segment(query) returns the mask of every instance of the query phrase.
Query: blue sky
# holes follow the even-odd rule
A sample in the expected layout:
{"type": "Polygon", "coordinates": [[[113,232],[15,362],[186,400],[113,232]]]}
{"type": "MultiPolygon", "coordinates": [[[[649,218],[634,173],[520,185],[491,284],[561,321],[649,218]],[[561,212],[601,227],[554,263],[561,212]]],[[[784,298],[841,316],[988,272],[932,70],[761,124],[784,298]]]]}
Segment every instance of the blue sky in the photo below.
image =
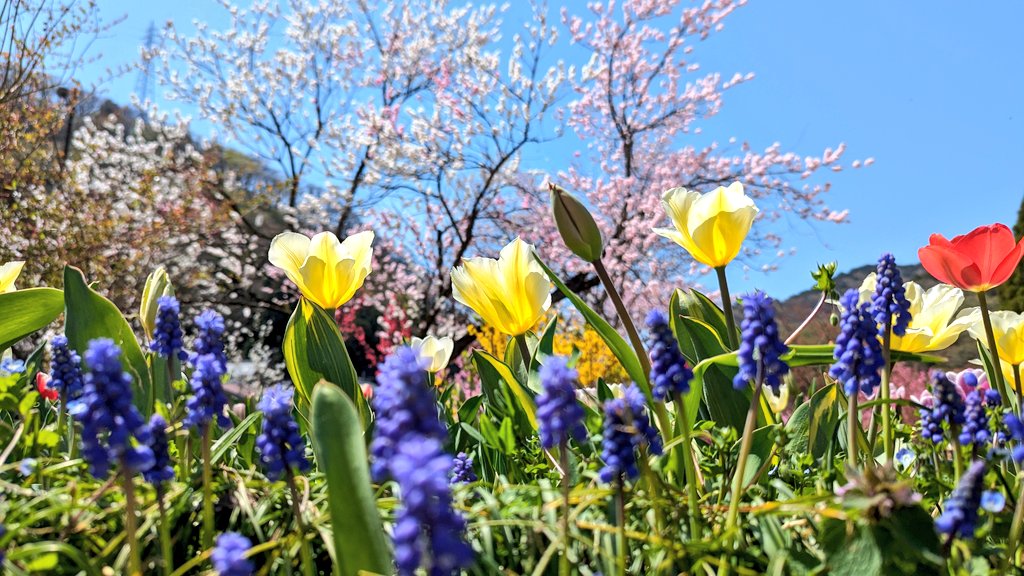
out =
{"type": "MultiPolygon", "coordinates": [[[[1019,169],[1024,156],[1024,37],[1018,30],[1024,19],[1024,2],[991,2],[982,9],[951,1],[833,3],[808,0],[773,2],[755,0],[726,19],[726,29],[697,48],[703,71],[754,72],[758,78],[727,93],[722,113],[703,125],[704,135],[724,142],[731,136],[749,140],[756,150],[779,140],[786,150],[818,155],[825,147],[847,142],[847,159],[874,157],[873,167],[835,174],[828,202],[835,208],[849,208],[852,221],[845,225],[809,224],[794,218],[773,225],[797,255],[783,259],[776,273],[731,273],[734,293],[758,287],[782,298],[810,286],[809,270],[817,263],[837,259],[841,271],[874,261],[883,251],[893,251],[899,263],[917,263],[916,251],[934,231],[950,236],[996,221],[1013,225],[1024,191],[1019,169]]],[[[104,56],[80,71],[79,79],[88,84],[106,76],[105,70],[131,62],[150,22],[206,20],[216,27],[226,14],[213,0],[178,0],[171,2],[99,0],[100,11],[107,20],[123,15],[127,18],[94,45],[93,52],[104,56]]],[[[101,93],[123,102],[137,83],[134,73],[101,84],[101,93]]]]}

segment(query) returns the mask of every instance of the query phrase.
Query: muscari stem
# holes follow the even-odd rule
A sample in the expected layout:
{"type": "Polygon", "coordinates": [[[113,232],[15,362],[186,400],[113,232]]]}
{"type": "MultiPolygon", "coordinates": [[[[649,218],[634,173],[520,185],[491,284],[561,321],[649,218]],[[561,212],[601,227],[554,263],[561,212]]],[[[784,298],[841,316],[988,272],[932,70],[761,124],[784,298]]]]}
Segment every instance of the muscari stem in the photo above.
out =
{"type": "Polygon", "coordinates": [[[735,321],[733,314],[732,305],[726,274],[725,266],[715,268],[719,284],[728,335],[728,342],[733,350],[737,349],[738,345],[735,321]]]}
{"type": "Polygon", "coordinates": [[[568,450],[568,441],[564,439],[560,442],[559,451],[559,459],[562,470],[561,484],[563,501],[563,506],[561,522],[562,534],[562,551],[559,568],[559,574],[562,576],[570,576],[571,572],[571,566],[569,558],[569,551],[571,539],[569,531],[570,525],[570,480],[568,450]]]}
{"type": "Polygon", "coordinates": [[[211,423],[206,423],[203,428],[201,447],[203,495],[202,515],[202,533],[201,540],[203,549],[208,549],[213,546],[214,518],[212,480],[211,445],[211,437],[210,433],[211,423]]]}
{"type": "Polygon", "coordinates": [[[1020,541],[1022,529],[1024,526],[1024,474],[1018,474],[1019,493],[1016,504],[1006,551],[1006,561],[1017,566],[1017,550],[1020,541]]]}
{"type": "Polygon", "coordinates": [[[1013,365],[1014,379],[1014,388],[1017,401],[1017,415],[1020,416],[1022,409],[1022,397],[1021,382],[1020,365],[1013,365]]]}
{"type": "Polygon", "coordinates": [[[756,380],[750,406],[744,427],[736,470],[733,479],[728,512],[725,525],[723,545],[725,549],[719,569],[719,576],[726,576],[730,571],[730,566],[728,560],[734,538],[733,530],[736,528],[747,460],[752,446],[753,432],[756,426],[758,405],[763,385],[763,378],[759,376],[756,380]]]}
{"type": "Polygon", "coordinates": [[[688,500],[688,506],[690,525],[690,537],[692,541],[700,538],[700,523],[699,500],[697,485],[698,481],[696,471],[693,447],[691,436],[692,432],[682,395],[675,392],[674,399],[682,442],[682,450],[677,456],[683,463],[688,500]]]}
{"type": "MultiPolygon", "coordinates": [[[[883,365],[881,377],[881,397],[883,401],[881,408],[881,413],[883,432],[883,438],[886,458],[886,462],[894,461],[895,443],[893,432],[890,398],[890,377],[891,325],[891,319],[885,323],[883,338],[883,365]]],[[[869,455],[869,460],[873,461],[873,455],[869,455]]]]}
{"type": "Polygon", "coordinates": [[[855,390],[848,398],[847,423],[848,432],[847,443],[847,457],[848,467],[854,470],[858,469],[858,431],[860,427],[860,422],[858,406],[859,394],[859,390],[855,390]]]}
{"type": "Polygon", "coordinates": [[[167,516],[167,512],[164,497],[164,492],[162,488],[158,486],[157,491],[157,499],[159,514],[159,524],[158,528],[163,568],[164,575],[170,576],[174,571],[172,542],[170,534],[170,522],[167,516]]]}
{"type": "Polygon", "coordinates": [[[991,323],[987,301],[986,293],[983,291],[976,292],[981,310],[983,323],[986,334],[990,357],[995,374],[992,378],[995,380],[999,394],[1004,405],[1010,405],[1010,400],[1007,394],[1003,378],[1002,371],[993,329],[991,323]]]}
{"type": "Polygon", "coordinates": [[[64,433],[67,419],[67,390],[61,390],[58,411],[58,417],[57,432],[58,438],[62,441],[66,441],[70,452],[71,438],[65,438],[64,433]]]}
{"type": "Polygon", "coordinates": [[[616,531],[617,548],[616,552],[618,573],[621,576],[625,576],[626,572],[626,548],[625,525],[625,507],[624,482],[621,476],[616,482],[616,508],[617,512],[616,523],[617,530],[616,531]]]}
{"type": "Polygon", "coordinates": [[[299,494],[296,486],[294,473],[290,467],[286,467],[286,480],[292,500],[293,512],[296,522],[296,531],[300,541],[300,551],[302,567],[302,572],[304,576],[314,576],[315,572],[315,566],[313,560],[309,542],[306,538],[306,530],[299,501],[299,494]]]}
{"type": "Polygon", "coordinates": [[[126,540],[129,550],[129,575],[134,576],[141,576],[142,569],[139,544],[137,540],[137,529],[136,506],[133,481],[130,467],[122,461],[120,470],[125,500],[125,510],[126,518],[125,522],[126,540]]]}

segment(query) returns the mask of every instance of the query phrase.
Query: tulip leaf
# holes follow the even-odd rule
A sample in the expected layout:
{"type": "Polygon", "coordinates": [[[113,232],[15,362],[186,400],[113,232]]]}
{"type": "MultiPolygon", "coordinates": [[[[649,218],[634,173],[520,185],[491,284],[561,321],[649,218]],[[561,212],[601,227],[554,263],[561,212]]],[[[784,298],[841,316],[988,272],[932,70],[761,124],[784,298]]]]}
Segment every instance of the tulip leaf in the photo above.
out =
{"type": "Polygon", "coordinates": [[[370,480],[368,462],[359,411],[356,406],[340,387],[325,381],[320,381],[313,387],[311,415],[313,445],[319,469],[323,472],[327,484],[329,512],[333,531],[334,557],[337,567],[336,574],[358,574],[362,571],[379,574],[391,573],[393,569],[390,552],[370,480]]]}
{"type": "Polygon", "coordinates": [[[26,289],[0,294],[0,328],[0,353],[25,337],[47,326],[57,318],[64,309],[64,297],[62,291],[52,288],[45,287],[26,289]]]}
{"type": "Polygon", "coordinates": [[[676,289],[673,294],[670,303],[670,311],[672,316],[688,316],[702,321],[709,325],[721,341],[727,343],[729,340],[724,311],[715,303],[703,293],[693,289],[688,290],[676,289]]]}
{"type": "Polygon", "coordinates": [[[840,418],[838,399],[839,387],[834,383],[817,390],[808,400],[797,407],[786,424],[787,435],[791,438],[787,449],[792,453],[797,454],[809,453],[817,459],[824,455],[832,438],[835,434],[840,418]]]}
{"type": "Polygon", "coordinates": [[[355,404],[364,421],[368,422],[368,413],[355,370],[337,325],[328,313],[311,301],[301,298],[287,325],[282,345],[286,366],[298,392],[297,405],[301,413],[308,413],[313,389],[322,379],[339,387],[355,404]]]}
{"type": "Polygon", "coordinates": [[[64,274],[65,321],[65,332],[70,346],[84,356],[90,341],[97,338],[110,338],[120,347],[126,370],[131,372],[135,385],[134,402],[145,417],[152,413],[154,402],[153,389],[148,365],[137,339],[128,322],[114,304],[87,285],[81,270],[65,265],[64,274]]]}
{"type": "Polygon", "coordinates": [[[584,317],[588,323],[604,341],[608,347],[617,358],[632,381],[638,385],[647,397],[652,398],[648,381],[636,352],[624,338],[601,316],[591,308],[576,294],[535,254],[535,259],[558,289],[584,317]]]}
{"type": "MultiPolygon", "coordinates": [[[[775,444],[775,433],[774,426],[764,426],[754,430],[752,436],[752,441],[744,472],[743,485],[747,486],[755,482],[760,474],[765,470],[775,444]]],[[[737,440],[737,445],[743,440],[737,440]]]]}
{"type": "Polygon", "coordinates": [[[530,393],[516,378],[510,367],[487,352],[478,350],[473,353],[473,358],[478,367],[483,365],[495,371],[511,392],[528,420],[533,430],[537,429],[535,401],[530,393]]]}

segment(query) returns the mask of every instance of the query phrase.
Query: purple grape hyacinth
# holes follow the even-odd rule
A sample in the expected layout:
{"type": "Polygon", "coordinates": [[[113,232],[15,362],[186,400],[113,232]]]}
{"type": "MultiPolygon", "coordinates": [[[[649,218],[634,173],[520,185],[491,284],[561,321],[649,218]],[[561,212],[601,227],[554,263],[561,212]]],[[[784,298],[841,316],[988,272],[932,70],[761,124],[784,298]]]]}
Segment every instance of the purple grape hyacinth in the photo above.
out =
{"type": "Polygon", "coordinates": [[[90,341],[85,357],[88,370],[84,378],[84,392],[73,413],[82,425],[81,443],[83,456],[89,464],[91,474],[98,479],[105,478],[112,465],[124,466],[135,472],[145,472],[152,466],[155,456],[146,443],[149,439],[145,422],[133,404],[132,377],[122,368],[120,348],[110,339],[102,338],[90,341]]]}
{"type": "Polygon", "coordinates": [[[244,555],[252,546],[252,542],[247,538],[237,533],[227,532],[218,536],[214,550],[211,555],[212,563],[219,576],[251,576],[255,569],[254,565],[244,555]]]}
{"type": "Polygon", "coordinates": [[[880,370],[884,367],[885,361],[877,333],[877,326],[871,314],[869,304],[858,304],[859,294],[858,289],[850,289],[841,298],[843,313],[840,323],[840,332],[836,340],[834,355],[836,361],[829,370],[829,376],[843,383],[846,394],[850,396],[860,391],[871,395],[880,384],[881,380],[880,370]]]}
{"type": "Polygon", "coordinates": [[[166,358],[174,357],[183,361],[187,358],[187,354],[183,351],[183,333],[180,326],[180,304],[174,296],[161,296],[157,301],[157,309],[153,339],[149,347],[157,354],[166,358]]]}
{"type": "Polygon", "coordinates": [[[163,483],[174,479],[174,470],[170,457],[166,430],[168,422],[159,414],[152,414],[147,426],[148,445],[153,454],[153,465],[146,471],[142,473],[145,480],[160,489],[163,483]]]}
{"type": "Polygon", "coordinates": [[[398,445],[391,459],[390,469],[399,487],[402,505],[397,512],[393,532],[394,547],[397,573],[402,576],[412,576],[421,565],[428,567],[428,574],[439,576],[455,574],[473,563],[473,550],[464,540],[465,520],[453,509],[451,490],[447,477],[452,467],[452,457],[444,452],[439,440],[412,433],[398,445]]]}
{"type": "Polygon", "coordinates": [[[942,514],[935,521],[935,528],[939,533],[964,539],[973,539],[977,527],[978,513],[984,488],[983,481],[986,467],[984,461],[975,460],[962,476],[959,483],[949,499],[945,503],[942,514]]]}
{"type": "Polygon", "coordinates": [[[921,409],[920,421],[922,436],[937,444],[942,442],[945,438],[943,423],[947,424],[950,428],[955,425],[960,425],[965,423],[964,405],[963,400],[953,382],[941,371],[936,370],[932,372],[933,383],[932,387],[933,401],[932,406],[921,409]]]}
{"type": "Polygon", "coordinates": [[[911,319],[910,304],[906,297],[900,270],[896,265],[893,255],[889,253],[885,253],[879,258],[876,270],[876,289],[872,300],[874,317],[879,330],[883,331],[888,327],[894,335],[903,336],[911,319]]]}
{"type": "Polygon", "coordinates": [[[261,434],[256,438],[256,446],[260,454],[260,459],[266,471],[266,476],[272,480],[278,480],[287,469],[308,470],[310,465],[305,453],[305,442],[300,433],[299,427],[293,416],[293,402],[294,388],[283,384],[268,387],[257,406],[263,414],[261,434]]]}
{"type": "Polygon", "coordinates": [[[56,335],[51,341],[51,374],[50,387],[58,391],[68,402],[77,401],[82,395],[84,386],[81,368],[81,359],[78,353],[70,347],[66,335],[56,335]]]}
{"type": "Polygon", "coordinates": [[[741,325],[741,341],[738,351],[739,370],[733,381],[735,389],[743,389],[751,381],[761,377],[763,384],[770,386],[775,394],[779,394],[783,376],[789,372],[789,366],[780,358],[790,350],[780,339],[775,319],[774,301],[763,292],[757,291],[743,297],[743,309],[744,315],[741,325]]]}
{"type": "Polygon", "coordinates": [[[578,372],[568,366],[568,358],[553,356],[546,359],[540,370],[540,378],[543,391],[536,397],[537,409],[538,430],[542,447],[550,449],[568,442],[570,438],[582,443],[587,435],[583,422],[585,414],[575,395],[578,372]]]}
{"type": "Polygon", "coordinates": [[[992,435],[988,429],[989,419],[985,406],[985,399],[979,390],[973,390],[966,397],[964,413],[964,422],[959,437],[959,442],[963,445],[985,445],[991,441],[992,435]]]}
{"type": "Polygon", "coordinates": [[[222,427],[230,427],[231,421],[223,412],[228,400],[223,389],[222,381],[227,372],[227,361],[224,351],[223,337],[224,329],[223,317],[211,310],[205,310],[195,320],[199,333],[194,344],[195,350],[190,358],[193,368],[190,383],[192,394],[187,401],[187,414],[183,422],[192,429],[200,429],[208,425],[215,418],[222,427]]]}
{"type": "Polygon", "coordinates": [[[473,458],[464,452],[459,452],[453,460],[452,467],[450,474],[452,484],[463,484],[475,482],[478,479],[473,468],[473,458]]]}
{"type": "Polygon", "coordinates": [[[689,391],[693,373],[681,352],[664,313],[658,310],[650,311],[646,321],[647,326],[650,332],[649,353],[651,361],[650,380],[652,384],[652,396],[658,400],[664,400],[676,394],[685,394],[689,391]]]}
{"type": "Polygon", "coordinates": [[[605,464],[599,474],[602,481],[608,483],[636,478],[639,474],[636,457],[636,449],[646,446],[651,454],[661,454],[662,448],[661,438],[651,424],[646,411],[646,404],[644,395],[633,383],[623,388],[624,397],[611,399],[604,404],[605,415],[602,445],[602,459],[605,464]]]}
{"type": "Polygon", "coordinates": [[[435,393],[429,386],[424,359],[412,348],[403,345],[387,357],[381,366],[377,378],[378,386],[373,397],[373,406],[376,416],[374,436],[370,446],[371,461],[371,473],[375,481],[382,481],[390,475],[390,461],[406,436],[421,436],[443,442],[447,437],[447,431],[439,419],[435,393]]]}

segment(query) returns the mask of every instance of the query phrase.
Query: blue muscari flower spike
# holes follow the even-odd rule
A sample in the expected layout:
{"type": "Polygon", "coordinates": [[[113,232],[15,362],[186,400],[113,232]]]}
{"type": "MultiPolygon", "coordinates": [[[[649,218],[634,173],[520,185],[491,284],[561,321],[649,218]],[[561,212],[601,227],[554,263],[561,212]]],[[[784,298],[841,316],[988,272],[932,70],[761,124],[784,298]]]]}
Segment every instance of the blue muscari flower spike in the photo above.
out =
{"type": "Polygon", "coordinates": [[[685,394],[689,391],[693,373],[681,352],[664,313],[655,309],[647,315],[646,323],[650,333],[650,337],[648,345],[651,362],[650,379],[652,383],[652,394],[656,400],[664,400],[675,394],[685,394]]]}
{"type": "Polygon", "coordinates": [[[552,355],[546,359],[539,374],[543,392],[536,397],[538,429],[542,447],[549,449],[567,442],[572,438],[581,443],[587,436],[586,429],[583,424],[585,413],[576,398],[575,391],[578,374],[576,370],[568,367],[568,358],[552,355]]]}
{"type": "Polygon", "coordinates": [[[906,297],[901,274],[892,254],[886,253],[879,258],[876,270],[877,278],[876,289],[872,301],[875,320],[881,331],[888,325],[893,335],[903,336],[911,319],[910,304],[906,297]]]}
{"type": "Polygon", "coordinates": [[[1010,439],[1015,443],[1011,451],[1011,456],[1018,465],[1024,462],[1024,422],[1016,416],[1012,414],[1006,414],[1003,421],[1010,439]]]}
{"type": "Polygon", "coordinates": [[[843,383],[847,396],[857,393],[858,389],[866,394],[871,394],[879,385],[881,381],[880,370],[884,367],[885,361],[877,333],[877,326],[871,314],[868,304],[858,304],[859,294],[858,289],[850,289],[841,298],[843,313],[840,323],[840,332],[836,340],[834,355],[836,361],[829,370],[829,376],[843,383]]]}
{"type": "Polygon", "coordinates": [[[84,392],[73,413],[82,425],[81,443],[83,456],[89,464],[91,474],[98,479],[106,476],[112,464],[127,466],[132,471],[145,472],[152,466],[154,459],[153,451],[145,444],[149,439],[145,422],[133,404],[132,395],[131,376],[123,370],[120,357],[121,351],[111,339],[102,338],[90,341],[85,357],[89,370],[84,379],[84,392]]]}
{"type": "Polygon", "coordinates": [[[987,444],[993,439],[988,429],[989,419],[985,409],[983,396],[977,389],[969,393],[966,398],[964,414],[964,421],[958,441],[963,445],[982,445],[987,444]]]}
{"type": "Polygon", "coordinates": [[[159,414],[153,414],[147,426],[148,444],[153,454],[154,460],[152,467],[142,473],[145,480],[161,490],[163,483],[174,479],[174,470],[170,457],[166,430],[168,422],[159,414]]]}
{"type": "Polygon", "coordinates": [[[759,377],[763,379],[764,384],[770,386],[775,394],[779,394],[783,376],[789,372],[789,367],[780,357],[790,350],[780,339],[775,319],[773,300],[760,290],[743,297],[743,309],[744,315],[741,327],[741,340],[738,352],[739,370],[733,381],[735,389],[743,389],[751,381],[759,377]]]}
{"type": "Polygon", "coordinates": [[[308,470],[310,465],[305,453],[305,442],[300,433],[298,425],[293,417],[293,402],[294,388],[282,384],[272,386],[265,391],[257,406],[263,414],[262,433],[256,438],[256,445],[268,478],[275,480],[279,479],[286,469],[308,470]]]}
{"type": "Polygon", "coordinates": [[[452,467],[452,457],[444,452],[439,440],[414,433],[405,438],[396,448],[391,460],[390,469],[399,487],[402,505],[397,512],[393,532],[394,549],[397,572],[400,576],[412,576],[420,566],[429,567],[427,573],[431,575],[455,575],[473,563],[473,550],[464,540],[465,520],[453,509],[451,490],[447,476],[452,467]]]}
{"type": "Polygon", "coordinates": [[[476,482],[477,477],[473,469],[473,458],[464,452],[459,452],[453,460],[452,467],[450,474],[452,484],[462,484],[476,482]]]}
{"type": "Polygon", "coordinates": [[[222,427],[230,427],[231,421],[223,412],[228,401],[221,382],[227,371],[227,367],[223,341],[224,325],[223,318],[217,313],[211,310],[205,310],[194,320],[199,331],[194,346],[195,350],[189,358],[194,368],[189,382],[193,394],[187,400],[187,413],[184,421],[187,426],[197,429],[206,426],[216,417],[222,427]]]}
{"type": "Polygon", "coordinates": [[[939,533],[964,539],[973,539],[977,527],[978,513],[981,502],[985,469],[985,461],[975,460],[961,478],[959,483],[945,504],[942,514],[935,521],[935,528],[939,533]]]}
{"type": "Polygon", "coordinates": [[[251,561],[243,556],[252,546],[251,540],[237,533],[227,532],[218,536],[214,550],[211,555],[212,563],[219,576],[251,576],[255,569],[251,561]]]}
{"type": "Polygon", "coordinates": [[[639,474],[636,457],[636,449],[642,446],[647,446],[650,453],[656,455],[661,454],[662,444],[659,434],[652,426],[645,409],[646,402],[643,393],[632,383],[623,388],[624,397],[612,399],[606,402],[604,407],[605,415],[602,445],[602,459],[605,464],[599,473],[602,481],[608,483],[618,480],[626,480],[636,478],[639,474]]]}
{"type": "Polygon", "coordinates": [[[157,301],[157,310],[153,340],[149,347],[159,355],[168,358],[174,356],[183,361],[188,357],[183,350],[182,333],[179,319],[180,307],[177,299],[172,296],[161,296],[157,301]]]}
{"type": "Polygon", "coordinates": [[[922,436],[937,444],[942,442],[945,437],[942,424],[946,423],[950,428],[955,425],[965,424],[965,409],[963,401],[953,382],[941,371],[936,370],[932,372],[933,383],[932,387],[933,405],[922,409],[920,415],[920,421],[922,436]]]}
{"type": "Polygon", "coordinates": [[[376,416],[374,436],[370,446],[370,452],[372,457],[371,474],[376,481],[384,481],[389,475],[390,461],[404,438],[409,435],[417,435],[435,439],[442,443],[447,437],[447,431],[439,419],[435,393],[429,385],[425,365],[426,361],[412,348],[403,345],[387,357],[381,366],[377,378],[378,385],[372,401],[376,416]]]}
{"type": "Polygon", "coordinates": [[[81,370],[81,359],[78,353],[70,348],[67,337],[63,335],[57,335],[51,341],[51,379],[49,385],[60,392],[62,396],[70,402],[75,401],[82,395],[84,385],[81,370]]]}
{"type": "MultiPolygon", "coordinates": [[[[0,549],[0,568],[5,560],[5,551],[2,549],[0,549]]],[[[6,533],[6,529],[4,525],[0,523],[0,538],[3,538],[6,533]]]]}

